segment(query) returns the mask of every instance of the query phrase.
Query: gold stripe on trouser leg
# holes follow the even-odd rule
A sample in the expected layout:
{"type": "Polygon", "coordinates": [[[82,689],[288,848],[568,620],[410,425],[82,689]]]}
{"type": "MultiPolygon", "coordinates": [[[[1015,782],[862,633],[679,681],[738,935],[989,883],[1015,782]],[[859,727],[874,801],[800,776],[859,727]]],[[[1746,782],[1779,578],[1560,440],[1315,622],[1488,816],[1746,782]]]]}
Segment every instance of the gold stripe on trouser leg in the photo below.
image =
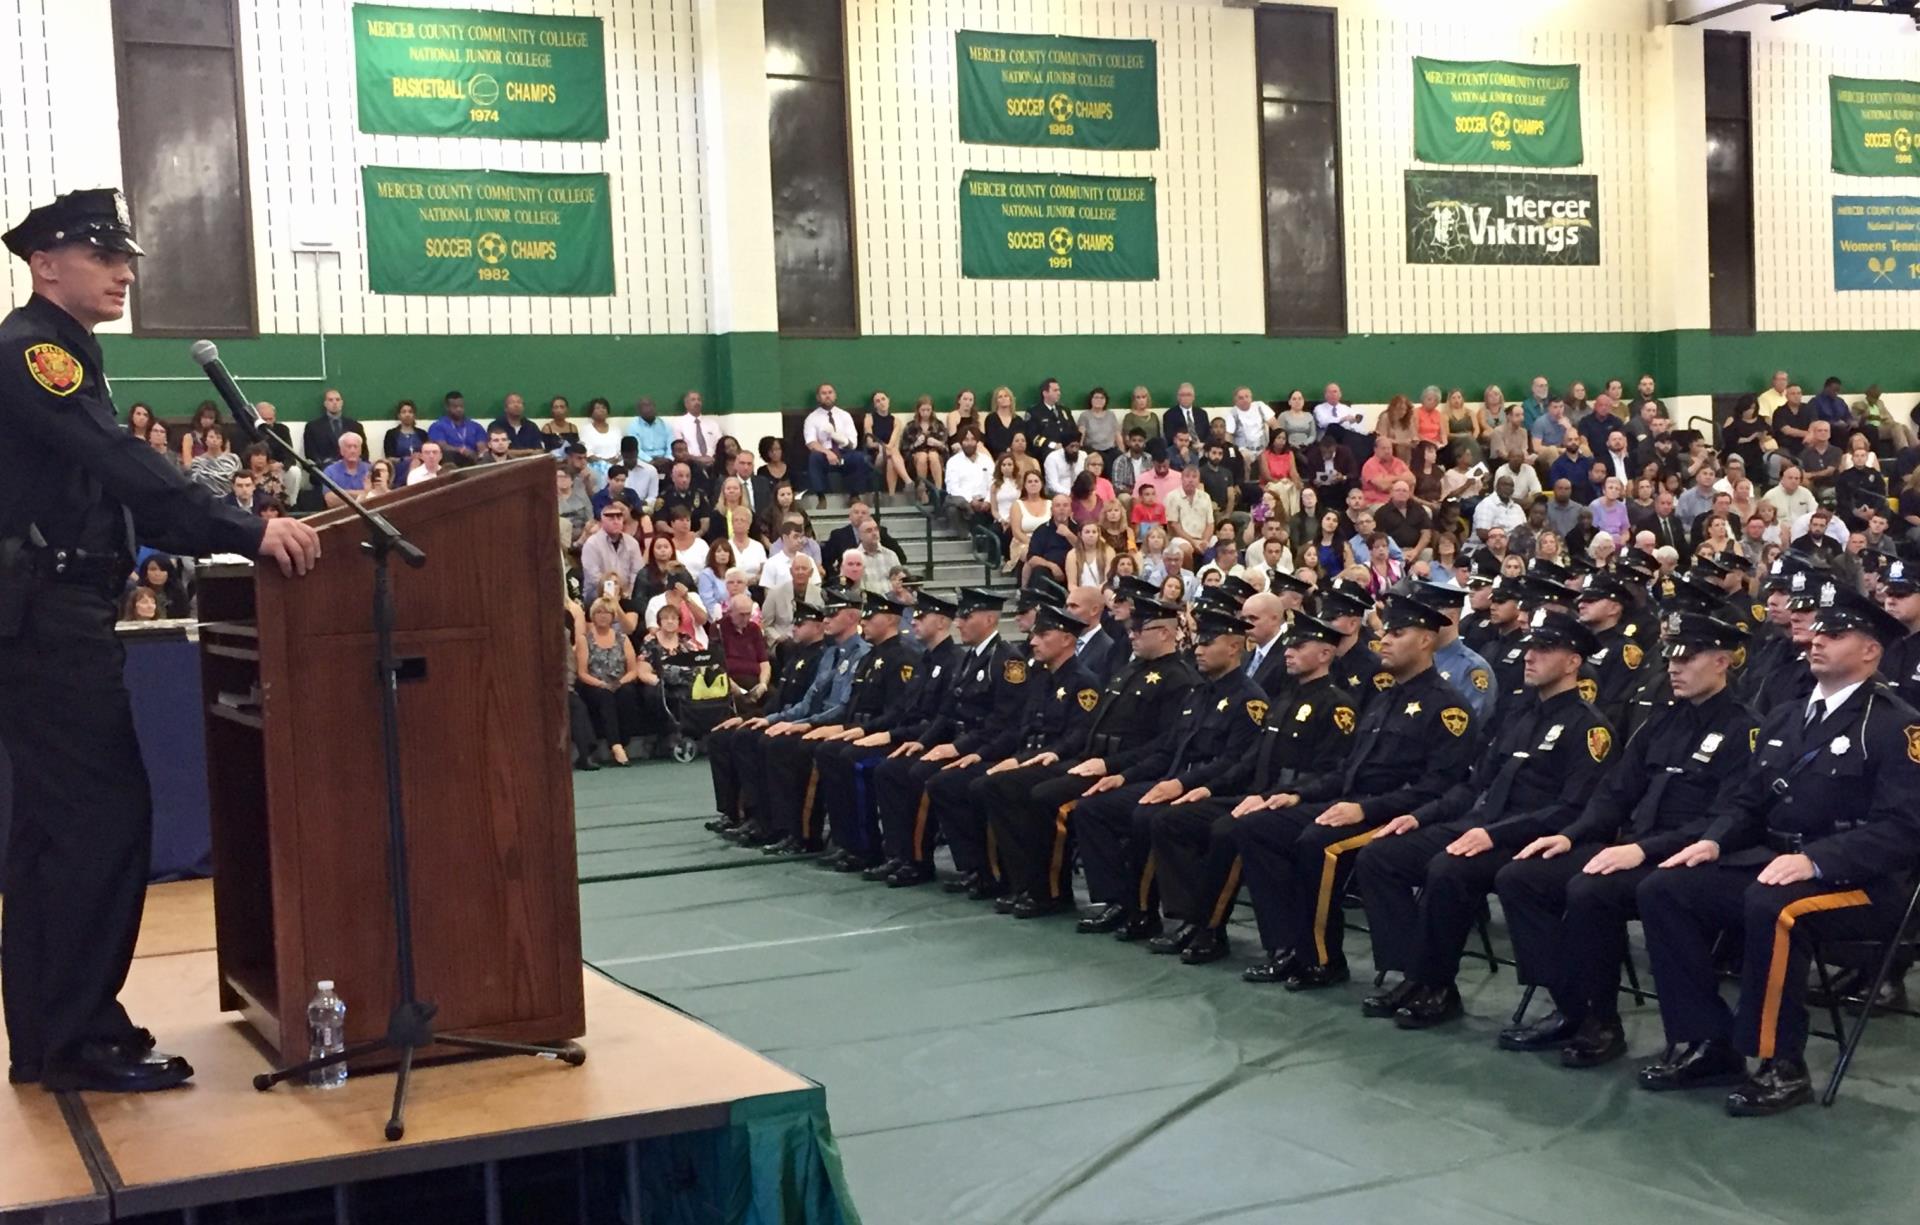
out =
{"type": "Polygon", "coordinates": [[[1774,1054],[1780,1006],[1783,995],[1792,930],[1801,915],[1867,905],[1871,902],[1863,891],[1852,890],[1799,898],[1783,907],[1776,919],[1774,938],[1765,987],[1758,1036],[1758,1057],[1769,1060],[1774,1054]]]}
{"type": "Polygon", "coordinates": [[[928,857],[924,844],[929,810],[930,798],[923,792],[917,807],[912,842],[912,852],[915,862],[924,862],[928,857]]]}
{"type": "Polygon", "coordinates": [[[812,818],[819,779],[819,770],[816,765],[810,771],[804,796],[800,821],[800,832],[802,840],[809,840],[811,836],[812,818]]]}
{"type": "Polygon", "coordinates": [[[1063,804],[1057,809],[1048,884],[1050,898],[1057,899],[1059,895],[1059,882],[1062,872],[1070,814],[1078,804],[1076,799],[1063,804]]]}
{"type": "Polygon", "coordinates": [[[1327,965],[1329,956],[1326,945],[1325,932],[1332,901],[1331,893],[1339,857],[1343,853],[1366,846],[1374,838],[1375,830],[1326,846],[1323,855],[1323,864],[1314,915],[1313,937],[1319,965],[1327,965]]]}
{"type": "Polygon", "coordinates": [[[1211,914],[1208,926],[1217,929],[1224,925],[1227,913],[1239,888],[1242,866],[1240,857],[1236,855],[1231,864],[1229,873],[1211,914]]]}
{"type": "Polygon", "coordinates": [[[1145,862],[1139,883],[1137,912],[1144,913],[1149,909],[1151,888],[1157,867],[1157,863],[1154,853],[1150,852],[1145,862]]]}
{"type": "Polygon", "coordinates": [[[997,854],[997,839],[994,830],[989,821],[986,831],[986,855],[989,872],[995,880],[1004,880],[997,854]]]}

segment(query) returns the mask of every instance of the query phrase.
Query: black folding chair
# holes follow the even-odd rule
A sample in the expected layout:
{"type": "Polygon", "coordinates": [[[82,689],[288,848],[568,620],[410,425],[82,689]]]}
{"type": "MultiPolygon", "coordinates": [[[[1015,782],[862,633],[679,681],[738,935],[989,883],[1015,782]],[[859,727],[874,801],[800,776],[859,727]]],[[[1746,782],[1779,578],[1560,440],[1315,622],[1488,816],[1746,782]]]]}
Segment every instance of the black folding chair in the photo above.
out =
{"type": "MultiPolygon", "coordinates": [[[[1900,922],[1885,941],[1812,941],[1812,959],[1823,990],[1827,997],[1833,1032],[1818,1035],[1836,1041],[1840,1047],[1838,1058],[1821,1100],[1823,1107],[1832,1105],[1873,1012],[1873,1002],[1889,978],[1902,950],[1920,951],[1920,931],[1916,931],[1916,913],[1920,911],[1920,875],[1918,873],[1900,922]],[[1851,1027],[1847,1027],[1841,1012],[1841,992],[1835,990],[1828,968],[1829,960],[1837,953],[1849,949],[1861,951],[1868,957],[1878,954],[1870,963],[1878,965],[1873,980],[1864,994],[1859,1012],[1851,1027]]],[[[1847,959],[1846,964],[1861,964],[1860,959],[1847,959]]]]}

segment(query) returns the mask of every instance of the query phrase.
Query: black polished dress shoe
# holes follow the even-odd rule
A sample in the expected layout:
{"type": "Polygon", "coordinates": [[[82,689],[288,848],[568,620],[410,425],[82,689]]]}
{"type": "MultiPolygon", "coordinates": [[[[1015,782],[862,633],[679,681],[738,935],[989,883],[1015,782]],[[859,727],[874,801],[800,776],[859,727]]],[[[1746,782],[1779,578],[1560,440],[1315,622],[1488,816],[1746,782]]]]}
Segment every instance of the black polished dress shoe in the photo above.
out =
{"type": "Polygon", "coordinates": [[[1182,923],[1175,931],[1149,939],[1146,944],[1147,951],[1156,955],[1172,955],[1180,953],[1195,937],[1199,929],[1193,923],[1182,923]]]}
{"type": "Polygon", "coordinates": [[[1300,963],[1291,951],[1269,952],[1267,960],[1245,967],[1242,973],[1243,981],[1256,984],[1284,984],[1301,970],[1300,963]]]}
{"type": "Polygon", "coordinates": [[[1007,892],[1007,886],[986,873],[977,874],[973,884],[966,890],[966,895],[969,900],[980,901],[999,898],[1007,892]]]}
{"type": "Polygon", "coordinates": [[[1078,934],[1103,934],[1116,931],[1124,926],[1130,917],[1129,912],[1125,907],[1117,904],[1107,904],[1092,913],[1082,918],[1076,923],[1075,929],[1078,934]]]}
{"type": "Polygon", "coordinates": [[[763,846],[779,841],[780,837],[764,827],[748,823],[741,831],[737,839],[730,835],[725,835],[745,846],[763,846]]]}
{"type": "Polygon", "coordinates": [[[1779,1057],[1763,1061],[1753,1075],[1727,1096],[1726,1105],[1727,1114],[1736,1117],[1764,1117],[1777,1114],[1812,1101],[1814,1095],[1807,1067],[1802,1059],[1779,1057]]]}
{"type": "Polygon", "coordinates": [[[1205,965],[1228,957],[1230,951],[1228,939],[1222,928],[1199,928],[1180,953],[1181,963],[1187,965],[1205,965]]]}
{"type": "Polygon", "coordinates": [[[1498,1046],[1503,1050],[1528,1052],[1548,1050],[1563,1047],[1573,1038],[1579,1027],[1577,1023],[1557,1010],[1530,1024],[1510,1025],[1501,1031],[1497,1040],[1498,1046]]]}
{"type": "Polygon", "coordinates": [[[1450,983],[1442,987],[1423,987],[1415,991],[1394,1015],[1395,1026],[1404,1030],[1418,1030],[1430,1028],[1458,1019],[1465,1013],[1456,985],[1450,983]]]}
{"type": "Polygon", "coordinates": [[[931,864],[909,862],[902,865],[884,879],[889,888],[911,887],[931,883],[936,879],[935,870],[931,864]]]}
{"type": "Polygon", "coordinates": [[[1161,934],[1163,930],[1163,922],[1161,916],[1156,913],[1134,913],[1129,915],[1124,925],[1113,931],[1114,939],[1121,942],[1135,942],[1149,940],[1161,934]]]}
{"type": "Polygon", "coordinates": [[[942,886],[943,890],[948,893],[966,893],[975,887],[979,879],[979,872],[967,872],[956,878],[944,882],[942,886]]]}
{"type": "Polygon", "coordinates": [[[720,833],[729,827],[731,823],[728,818],[722,815],[716,815],[716,817],[703,823],[703,827],[711,832],[720,833]]]}
{"type": "Polygon", "coordinates": [[[194,1073],[186,1059],[143,1048],[136,1042],[119,1043],[91,1041],[81,1043],[59,1056],[48,1058],[41,1069],[40,1082],[47,1091],[147,1092],[167,1089],[185,1083],[194,1073]]]}
{"type": "Polygon", "coordinates": [[[1364,1017],[1379,1019],[1391,1019],[1419,987],[1411,978],[1403,978],[1398,984],[1365,997],[1360,1008],[1364,1017]]]}
{"type": "Polygon", "coordinates": [[[880,864],[879,857],[849,852],[841,856],[833,865],[833,870],[838,873],[847,874],[863,873],[872,869],[880,864]]]}
{"type": "Polygon", "coordinates": [[[1638,1085],[1645,1090],[1656,1092],[1737,1085],[1744,1081],[1747,1074],[1746,1060],[1726,1040],[1708,1040],[1691,1044],[1640,1070],[1637,1077],[1638,1085]]]}
{"type": "Polygon", "coordinates": [[[1293,992],[1322,989],[1349,981],[1350,973],[1346,962],[1342,961],[1328,964],[1299,964],[1292,975],[1287,978],[1284,985],[1288,991],[1293,992]]]}
{"type": "Polygon", "coordinates": [[[897,859],[889,859],[884,862],[877,864],[862,871],[861,875],[863,880],[878,882],[882,882],[905,865],[905,861],[897,859]]]}
{"type": "Polygon", "coordinates": [[[1616,1017],[1601,1018],[1590,1016],[1584,1020],[1559,1053],[1562,1066],[1575,1069],[1598,1067],[1623,1057],[1627,1052],[1628,1046],[1620,1020],[1616,1017]]]}
{"type": "Polygon", "coordinates": [[[835,846],[815,860],[815,866],[827,870],[837,870],[841,862],[852,854],[848,849],[835,846]]]}
{"type": "Polygon", "coordinates": [[[761,847],[761,852],[766,855],[785,855],[797,853],[801,850],[801,841],[796,835],[788,835],[776,841],[761,847]]]}
{"type": "Polygon", "coordinates": [[[1073,906],[1070,898],[1064,898],[1023,896],[1011,911],[1015,918],[1021,920],[1030,920],[1070,910],[1073,906]]]}
{"type": "Polygon", "coordinates": [[[1010,893],[1006,893],[995,899],[993,908],[997,914],[1011,915],[1022,900],[1030,900],[1029,895],[1023,893],[1017,895],[1010,893]]]}

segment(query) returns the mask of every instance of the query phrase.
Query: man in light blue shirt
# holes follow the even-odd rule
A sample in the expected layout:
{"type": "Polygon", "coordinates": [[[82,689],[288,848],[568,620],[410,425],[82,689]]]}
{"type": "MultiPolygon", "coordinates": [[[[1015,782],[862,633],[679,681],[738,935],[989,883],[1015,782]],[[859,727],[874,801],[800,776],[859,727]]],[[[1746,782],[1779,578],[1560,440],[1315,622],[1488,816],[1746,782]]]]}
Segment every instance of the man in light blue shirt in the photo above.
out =
{"type": "Polygon", "coordinates": [[[636,403],[636,416],[626,433],[637,441],[639,462],[661,469],[671,464],[674,433],[668,423],[658,418],[655,404],[651,398],[643,396],[636,403]]]}
{"type": "MultiPolygon", "coordinates": [[[[1491,720],[1498,695],[1492,681],[1493,673],[1485,659],[1466,645],[1459,635],[1459,625],[1468,593],[1449,578],[1446,582],[1426,582],[1415,584],[1410,594],[1414,600],[1445,615],[1448,621],[1438,632],[1439,645],[1434,652],[1433,665],[1439,675],[1456,689],[1469,706],[1475,720],[1491,720]]],[[[1482,722],[1477,726],[1490,727],[1490,723],[1482,722]]]]}

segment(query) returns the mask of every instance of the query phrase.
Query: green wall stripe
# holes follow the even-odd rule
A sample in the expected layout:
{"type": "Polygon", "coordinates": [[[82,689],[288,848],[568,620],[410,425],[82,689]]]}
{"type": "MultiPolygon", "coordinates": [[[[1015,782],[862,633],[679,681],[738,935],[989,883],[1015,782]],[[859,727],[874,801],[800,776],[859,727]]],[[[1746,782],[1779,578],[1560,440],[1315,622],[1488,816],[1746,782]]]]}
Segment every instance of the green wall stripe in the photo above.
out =
{"type": "MultiPolygon", "coordinates": [[[[604,394],[624,416],[639,395],[651,395],[667,412],[686,388],[701,387],[713,411],[763,411],[807,405],[816,382],[833,381],[847,405],[883,388],[901,409],[925,391],[945,410],[958,387],[972,386],[981,398],[1003,381],[1027,404],[1042,376],[1058,377],[1074,400],[1089,387],[1103,384],[1122,408],[1131,386],[1144,382],[1164,406],[1181,380],[1194,382],[1202,403],[1221,404],[1241,382],[1269,400],[1300,386],[1314,400],[1326,380],[1338,381],[1351,402],[1374,403],[1433,384],[1462,387],[1472,400],[1491,381],[1518,398],[1534,373],[1544,373],[1558,386],[1579,377],[1597,394],[1607,377],[1653,373],[1664,395],[1696,395],[1759,390],[1777,368],[1786,368],[1812,392],[1827,375],[1839,375],[1851,391],[1875,381],[1896,392],[1920,389],[1920,331],[1762,333],[1738,337],[1689,330],[1644,333],[1375,335],[1328,338],[1273,338],[1252,335],[1052,336],[876,336],[842,339],[783,338],[764,333],[650,336],[334,336],[326,339],[327,382],[342,389],[353,415],[387,419],[397,399],[411,397],[431,416],[445,390],[458,387],[477,415],[493,415],[506,391],[519,390],[537,413],[552,394],[565,394],[581,412],[587,399],[604,394]]],[[[288,421],[315,414],[321,391],[318,336],[277,335],[221,342],[222,357],[256,399],[272,399],[288,421]]],[[[106,336],[103,340],[119,403],[145,398],[167,416],[184,415],[209,392],[198,382],[146,382],[143,376],[194,377],[186,340],[106,336]]]]}

